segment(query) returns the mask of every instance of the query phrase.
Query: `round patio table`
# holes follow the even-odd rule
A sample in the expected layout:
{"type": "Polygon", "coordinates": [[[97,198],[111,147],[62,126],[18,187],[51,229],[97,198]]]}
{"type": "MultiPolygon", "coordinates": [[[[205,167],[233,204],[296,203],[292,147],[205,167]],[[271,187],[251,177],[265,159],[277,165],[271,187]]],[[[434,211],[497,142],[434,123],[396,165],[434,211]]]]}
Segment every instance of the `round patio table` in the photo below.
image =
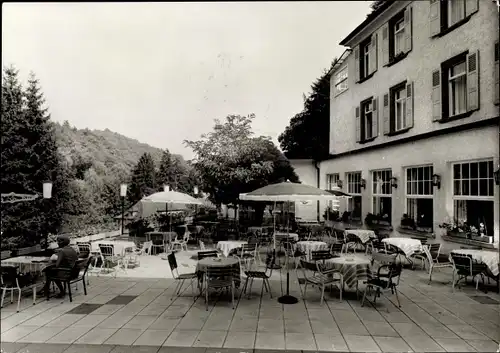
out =
{"type": "Polygon", "coordinates": [[[219,241],[217,244],[217,249],[221,250],[225,257],[226,257],[230,254],[231,250],[237,249],[242,247],[242,245],[247,244],[247,241],[219,241]]]}
{"type": "Polygon", "coordinates": [[[498,251],[477,250],[471,249],[456,249],[449,252],[464,255],[470,255],[476,261],[480,263],[484,263],[487,267],[493,276],[499,276],[499,266],[498,268],[499,260],[498,251]]]}
{"type": "Polygon", "coordinates": [[[371,261],[368,257],[352,255],[352,256],[349,255],[325,260],[324,265],[326,269],[334,269],[338,271],[342,274],[343,278],[344,284],[351,288],[356,286],[359,281],[368,279],[371,275],[370,265],[371,261]]]}
{"type": "Polygon", "coordinates": [[[372,239],[376,239],[377,237],[374,231],[373,230],[357,229],[351,229],[345,231],[345,235],[350,234],[355,236],[364,244],[366,243],[372,239]]]}
{"type": "Polygon", "coordinates": [[[311,253],[312,251],[323,250],[327,250],[328,248],[328,244],[324,242],[320,241],[300,241],[295,244],[297,250],[298,250],[306,254],[306,261],[309,261],[311,257],[311,253]]]}
{"type": "Polygon", "coordinates": [[[196,272],[201,280],[208,267],[228,267],[232,268],[233,276],[235,282],[235,286],[239,287],[241,281],[240,274],[241,276],[240,270],[241,272],[239,260],[235,258],[205,258],[198,261],[196,268],[196,272]]]}

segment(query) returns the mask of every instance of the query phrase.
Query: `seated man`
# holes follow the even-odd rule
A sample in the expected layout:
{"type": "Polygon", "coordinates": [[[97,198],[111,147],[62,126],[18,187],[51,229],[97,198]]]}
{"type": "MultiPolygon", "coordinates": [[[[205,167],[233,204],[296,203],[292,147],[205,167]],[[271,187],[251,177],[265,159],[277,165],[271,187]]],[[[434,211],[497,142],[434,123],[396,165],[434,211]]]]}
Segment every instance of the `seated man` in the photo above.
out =
{"type": "MultiPolygon", "coordinates": [[[[73,269],[78,259],[78,255],[76,251],[70,245],[70,239],[66,236],[58,236],[57,241],[59,246],[59,250],[57,253],[57,260],[55,261],[55,265],[49,266],[44,270],[47,276],[50,276],[56,272],[53,271],[57,271],[57,268],[62,268],[73,269]]],[[[63,298],[65,295],[65,290],[63,284],[58,280],[54,280],[60,292],[57,298],[63,298]]],[[[46,280],[43,290],[45,294],[50,290],[50,280],[46,280]]]]}

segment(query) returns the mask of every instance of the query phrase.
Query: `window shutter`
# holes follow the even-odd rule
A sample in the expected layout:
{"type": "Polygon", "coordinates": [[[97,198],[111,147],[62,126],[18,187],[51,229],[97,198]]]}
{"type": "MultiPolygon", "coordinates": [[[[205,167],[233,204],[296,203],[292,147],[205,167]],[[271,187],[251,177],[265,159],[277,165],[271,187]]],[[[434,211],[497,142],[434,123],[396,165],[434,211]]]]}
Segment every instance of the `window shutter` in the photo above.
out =
{"type": "Polygon", "coordinates": [[[354,48],[355,70],[355,82],[359,82],[360,80],[360,49],[359,45],[354,48]]]}
{"type": "Polygon", "coordinates": [[[388,64],[389,62],[389,25],[387,24],[382,27],[382,44],[381,42],[382,50],[382,60],[381,65],[384,66],[388,64]]]}
{"type": "Polygon", "coordinates": [[[369,58],[369,67],[370,73],[368,74],[371,74],[377,71],[377,33],[373,33],[371,39],[370,49],[369,58]]]}
{"type": "Polygon", "coordinates": [[[466,17],[469,16],[478,11],[478,4],[479,0],[465,0],[465,15],[466,17]]]}
{"type": "Polygon", "coordinates": [[[441,15],[440,13],[441,11],[441,7],[440,0],[430,0],[430,35],[431,37],[436,35],[440,33],[441,27],[440,19],[441,15]]]}
{"type": "Polygon", "coordinates": [[[475,110],[479,109],[479,51],[471,52],[467,57],[467,111],[475,110]]]}
{"type": "Polygon", "coordinates": [[[494,99],[494,103],[496,104],[500,104],[500,70],[499,66],[500,58],[500,46],[499,42],[495,43],[494,64],[495,78],[494,99]]]}
{"type": "Polygon", "coordinates": [[[413,117],[414,105],[414,97],[413,82],[406,83],[406,127],[411,128],[413,127],[414,121],[413,117]]]}
{"type": "Polygon", "coordinates": [[[432,104],[432,113],[433,121],[437,121],[441,120],[442,116],[441,97],[442,93],[441,88],[441,70],[439,69],[432,72],[432,92],[431,96],[432,104]]]}
{"type": "Polygon", "coordinates": [[[404,15],[404,19],[405,25],[404,29],[405,39],[405,52],[407,52],[411,51],[412,47],[412,10],[411,6],[408,6],[405,10],[404,15]]]}
{"type": "Polygon", "coordinates": [[[372,137],[374,138],[378,136],[378,108],[377,99],[376,97],[372,99],[372,115],[373,119],[372,128],[372,137]]]}
{"type": "Polygon", "coordinates": [[[390,112],[389,99],[389,95],[388,93],[383,95],[383,115],[384,133],[386,135],[390,133],[390,112]]]}
{"type": "Polygon", "coordinates": [[[356,132],[356,142],[361,142],[361,121],[360,112],[360,108],[358,105],[355,109],[355,114],[356,132]]]}

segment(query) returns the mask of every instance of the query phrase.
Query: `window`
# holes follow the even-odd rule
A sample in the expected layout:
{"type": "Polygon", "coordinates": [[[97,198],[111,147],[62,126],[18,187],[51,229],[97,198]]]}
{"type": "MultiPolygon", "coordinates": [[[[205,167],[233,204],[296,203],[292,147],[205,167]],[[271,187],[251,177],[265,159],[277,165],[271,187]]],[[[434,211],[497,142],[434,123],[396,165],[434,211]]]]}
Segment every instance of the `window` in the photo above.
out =
{"type": "Polygon", "coordinates": [[[361,82],[364,80],[369,78],[377,69],[377,34],[375,33],[365,40],[358,46],[354,47],[354,58],[356,63],[355,70],[355,76],[356,82],[361,82]]]}
{"type": "Polygon", "coordinates": [[[360,103],[360,106],[355,108],[356,112],[356,138],[357,142],[363,142],[371,140],[378,136],[378,119],[377,104],[377,100],[373,98],[370,98],[360,103]]]}
{"type": "Polygon", "coordinates": [[[380,217],[381,220],[386,221],[391,225],[392,203],[392,188],[391,184],[392,172],[389,168],[389,170],[381,170],[372,172],[372,194],[373,198],[372,211],[373,214],[380,217]]]}
{"type": "Polygon", "coordinates": [[[407,218],[404,217],[402,221],[402,225],[407,225],[414,229],[421,230],[427,232],[433,232],[433,191],[434,189],[432,184],[433,166],[422,166],[420,167],[411,167],[406,169],[406,188],[405,192],[406,202],[406,208],[405,212],[407,218]],[[406,224],[403,221],[409,222],[406,224]]]}
{"type": "Polygon", "coordinates": [[[413,126],[413,83],[403,82],[391,88],[388,94],[384,95],[384,104],[383,108],[384,120],[384,133],[389,134],[406,131],[413,126]]]}
{"type": "Polygon", "coordinates": [[[493,175],[494,169],[493,161],[484,161],[461,163],[457,163],[453,165],[453,182],[454,216],[455,221],[459,224],[465,223],[476,228],[478,232],[482,231],[484,235],[493,236],[493,232],[494,216],[493,212],[494,202],[494,179],[493,175]]]}
{"type": "Polygon", "coordinates": [[[371,100],[362,104],[362,135],[363,133],[364,140],[372,138],[373,126],[373,103],[371,100]]]}
{"type": "Polygon", "coordinates": [[[326,177],[326,189],[328,190],[332,190],[334,186],[335,187],[336,187],[339,180],[340,180],[339,175],[338,173],[334,173],[332,174],[327,174],[326,177]]]}
{"type": "Polygon", "coordinates": [[[351,219],[356,220],[361,220],[362,209],[361,188],[361,172],[350,172],[346,173],[347,187],[347,191],[352,197],[348,199],[347,211],[351,213],[351,219]]]}
{"type": "Polygon", "coordinates": [[[452,26],[462,20],[466,17],[465,8],[465,0],[454,0],[452,1],[447,1],[445,5],[446,7],[447,16],[447,20],[446,24],[448,27],[452,26]]]}
{"type": "Polygon", "coordinates": [[[431,36],[443,35],[454,29],[464,23],[467,22],[472,14],[478,11],[478,0],[430,0],[430,28],[431,36]]]}
{"type": "Polygon", "coordinates": [[[456,115],[461,114],[466,112],[467,86],[466,67],[466,62],[465,57],[457,63],[452,65],[448,69],[448,84],[449,106],[449,116],[451,117],[456,115]]]}
{"type": "Polygon", "coordinates": [[[479,109],[479,79],[478,74],[479,68],[478,51],[463,53],[442,63],[440,69],[432,72],[432,88],[433,120],[438,121],[464,117],[469,116],[474,111],[479,109]]]}
{"type": "Polygon", "coordinates": [[[335,94],[337,95],[347,90],[348,88],[348,69],[346,65],[345,67],[338,71],[335,75],[335,94]]]}
{"type": "Polygon", "coordinates": [[[390,65],[404,58],[412,49],[412,9],[410,5],[407,8],[396,15],[388,21],[389,22],[382,27],[382,65],[390,65]]]}

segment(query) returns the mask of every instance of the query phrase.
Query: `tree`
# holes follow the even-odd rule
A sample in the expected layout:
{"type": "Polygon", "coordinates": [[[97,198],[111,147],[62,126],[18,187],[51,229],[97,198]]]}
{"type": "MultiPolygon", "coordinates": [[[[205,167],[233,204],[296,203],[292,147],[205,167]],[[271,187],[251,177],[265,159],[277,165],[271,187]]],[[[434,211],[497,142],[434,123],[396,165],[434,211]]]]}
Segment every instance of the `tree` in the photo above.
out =
{"type": "Polygon", "coordinates": [[[131,181],[128,192],[127,193],[129,201],[133,204],[139,201],[145,196],[149,195],[155,192],[156,185],[155,180],[155,163],[150,153],[144,153],[140,158],[137,164],[132,172],[131,181]]]}
{"type": "MultiPolygon", "coordinates": [[[[330,79],[329,70],[325,70],[320,78],[315,81],[311,87],[312,93],[308,96],[304,98],[304,110],[291,118],[290,123],[282,134],[278,138],[281,147],[287,158],[321,159],[329,156],[330,128],[330,79]]],[[[336,60],[332,62],[331,68],[336,60]]]]}
{"type": "Polygon", "coordinates": [[[54,132],[39,83],[34,74],[30,74],[27,88],[23,91],[22,87],[18,80],[18,71],[12,66],[4,69],[4,79],[2,83],[2,130],[1,145],[2,162],[1,189],[2,193],[14,192],[18,193],[41,194],[43,183],[50,180],[53,184],[53,197],[49,200],[38,199],[33,202],[4,205],[2,212],[2,225],[5,232],[22,237],[21,243],[39,243],[48,232],[56,232],[60,227],[63,219],[64,205],[68,200],[68,176],[66,168],[58,153],[54,132]]]}
{"type": "Polygon", "coordinates": [[[371,10],[372,8],[372,12],[375,11],[383,5],[387,0],[374,0],[370,5],[371,10]]]}
{"type": "Polygon", "coordinates": [[[209,199],[217,205],[224,204],[229,205],[238,203],[239,194],[244,193],[277,181],[289,179],[297,182],[298,178],[286,159],[268,137],[253,137],[251,124],[255,116],[252,114],[248,116],[228,115],[224,123],[216,119],[213,131],[202,135],[199,141],[185,141],[186,145],[193,149],[196,156],[193,164],[202,182],[201,189],[210,194],[209,199]]]}

